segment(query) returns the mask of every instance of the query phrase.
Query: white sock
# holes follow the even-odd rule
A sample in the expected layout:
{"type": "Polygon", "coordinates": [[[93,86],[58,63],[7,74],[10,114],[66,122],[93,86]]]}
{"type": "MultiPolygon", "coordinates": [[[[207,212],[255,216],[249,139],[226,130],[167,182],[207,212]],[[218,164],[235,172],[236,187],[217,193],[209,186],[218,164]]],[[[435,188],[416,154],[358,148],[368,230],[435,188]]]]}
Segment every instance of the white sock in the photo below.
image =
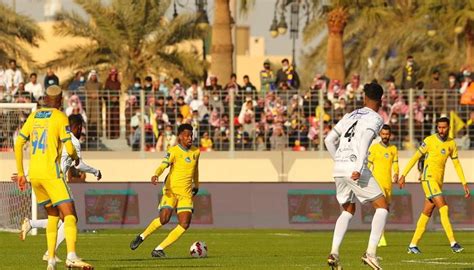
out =
{"type": "Polygon", "coordinates": [[[57,239],[56,246],[56,250],[57,250],[60,244],[64,241],[65,237],[64,226],[64,222],[63,222],[60,220],[58,224],[57,239]]]}
{"type": "Polygon", "coordinates": [[[162,250],[164,249],[160,246],[158,246],[154,249],[157,250],[162,250]]]}
{"type": "Polygon", "coordinates": [[[343,211],[337,220],[334,230],[333,241],[332,243],[331,254],[335,254],[338,255],[339,253],[339,248],[341,244],[348,227],[350,221],[353,216],[352,214],[346,211],[343,211]]]}
{"type": "Polygon", "coordinates": [[[384,230],[388,214],[388,213],[387,209],[383,208],[377,208],[373,217],[370,236],[367,251],[368,255],[372,256],[376,256],[376,250],[381,237],[384,230]]]}
{"type": "Polygon", "coordinates": [[[72,260],[78,259],[77,258],[77,254],[74,252],[69,252],[67,255],[67,259],[72,260]]]}
{"type": "Polygon", "coordinates": [[[31,228],[46,228],[48,221],[47,219],[42,219],[40,220],[31,220],[29,221],[31,226],[33,227],[31,228]]]}

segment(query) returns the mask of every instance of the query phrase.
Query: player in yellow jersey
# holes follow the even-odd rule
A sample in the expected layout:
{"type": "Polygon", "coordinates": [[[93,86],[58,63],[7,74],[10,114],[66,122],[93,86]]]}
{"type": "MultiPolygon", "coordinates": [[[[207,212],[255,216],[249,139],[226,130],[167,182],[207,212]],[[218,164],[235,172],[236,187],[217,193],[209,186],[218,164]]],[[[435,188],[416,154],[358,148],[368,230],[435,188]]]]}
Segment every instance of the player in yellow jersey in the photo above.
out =
{"type": "MultiPolygon", "coordinates": [[[[369,154],[368,158],[369,166],[368,166],[383,192],[389,205],[391,201],[392,191],[392,178],[395,184],[398,180],[399,171],[398,158],[398,151],[396,145],[390,145],[391,129],[390,125],[383,125],[379,135],[381,138],[380,142],[372,145],[369,149],[369,154]],[[393,179],[392,176],[392,170],[393,172],[393,179]]],[[[387,246],[387,243],[383,233],[378,245],[379,246],[387,246]]]]}
{"type": "Polygon", "coordinates": [[[150,235],[164,224],[168,223],[172,215],[173,210],[176,210],[179,224],[169,234],[151,253],[152,257],[166,257],[163,250],[178,240],[181,236],[189,227],[191,221],[193,209],[193,196],[196,195],[199,189],[199,172],[198,167],[200,152],[198,148],[192,146],[193,132],[193,127],[188,124],[183,124],[178,127],[178,145],[169,148],[165,157],[160,165],[151,179],[152,184],[156,185],[159,178],[166,168],[170,167],[170,171],[164,181],[163,194],[159,207],[160,215],[150,223],[143,233],[137,236],[130,244],[130,248],[134,250],[150,235]]]}
{"type": "Polygon", "coordinates": [[[64,227],[68,252],[67,256],[66,265],[69,268],[93,269],[92,266],[82,261],[75,253],[75,246],[77,235],[76,213],[71,194],[68,186],[61,175],[60,162],[63,143],[67,152],[78,166],[79,158],[71,141],[70,129],[67,116],[62,112],[58,110],[62,103],[62,90],[57,86],[50,86],[46,91],[45,103],[46,107],[31,113],[21,130],[15,145],[15,154],[18,173],[18,188],[23,191],[26,187],[26,178],[23,167],[23,147],[29,141],[30,156],[29,175],[32,187],[37,199],[37,203],[44,206],[48,216],[48,223],[46,229],[48,252],[49,256],[47,269],[52,270],[56,268],[55,251],[59,214],[61,213],[64,218],[64,227]]]}
{"type": "Polygon", "coordinates": [[[456,242],[448,214],[448,206],[444,198],[442,191],[446,161],[450,157],[463,186],[466,198],[470,198],[470,191],[466,182],[462,168],[458,158],[458,153],[456,144],[454,140],[448,137],[449,129],[449,119],[445,117],[441,117],[436,122],[437,133],[426,138],[408,163],[399,180],[400,187],[403,187],[405,183],[405,177],[418,160],[424,155],[425,157],[421,179],[421,183],[426,197],[423,210],[419,218],[415,232],[408,249],[408,253],[419,254],[421,252],[417,245],[423,234],[430,218],[435,207],[439,208],[441,222],[451,246],[452,251],[456,253],[462,252],[463,248],[456,242]]]}

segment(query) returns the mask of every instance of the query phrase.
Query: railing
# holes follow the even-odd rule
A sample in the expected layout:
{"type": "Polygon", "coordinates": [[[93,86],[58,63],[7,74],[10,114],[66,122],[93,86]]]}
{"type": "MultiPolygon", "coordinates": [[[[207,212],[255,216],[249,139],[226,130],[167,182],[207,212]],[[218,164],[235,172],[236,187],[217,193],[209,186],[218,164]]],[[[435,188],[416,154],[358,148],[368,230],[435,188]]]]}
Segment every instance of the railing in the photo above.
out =
{"type": "MultiPolygon", "coordinates": [[[[169,98],[161,92],[138,90],[122,93],[118,90],[81,90],[64,92],[64,110],[66,114],[81,114],[85,122],[82,135],[83,150],[109,150],[162,151],[176,143],[177,126],[181,123],[190,123],[195,128],[194,137],[194,144],[200,146],[203,151],[262,151],[267,150],[324,151],[323,141],[325,136],[343,115],[363,105],[363,96],[361,92],[346,93],[341,96],[321,90],[284,90],[264,94],[251,89],[234,91],[222,90],[196,90],[172,89],[169,98]]],[[[393,130],[392,143],[403,149],[413,149],[428,135],[434,132],[434,120],[443,115],[455,118],[456,138],[460,149],[474,149],[474,105],[461,104],[461,94],[456,90],[445,89],[443,90],[394,90],[386,92],[380,112],[386,123],[391,125],[393,130]]],[[[0,117],[2,121],[2,137],[11,137],[22,124],[12,125],[15,121],[7,121],[8,115],[0,109],[0,117]]],[[[6,139],[0,150],[9,151],[12,147],[12,139],[6,139]]]]}

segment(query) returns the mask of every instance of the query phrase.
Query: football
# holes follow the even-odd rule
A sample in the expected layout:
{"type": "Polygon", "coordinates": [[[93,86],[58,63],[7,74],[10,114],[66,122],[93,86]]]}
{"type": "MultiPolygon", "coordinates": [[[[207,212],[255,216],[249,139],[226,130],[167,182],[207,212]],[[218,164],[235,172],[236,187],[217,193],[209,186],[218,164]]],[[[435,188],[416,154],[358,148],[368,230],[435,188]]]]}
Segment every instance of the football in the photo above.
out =
{"type": "Polygon", "coordinates": [[[193,257],[198,258],[202,258],[207,257],[207,255],[208,249],[206,244],[204,243],[206,242],[198,241],[194,243],[193,243],[190,248],[190,255],[193,257]]]}

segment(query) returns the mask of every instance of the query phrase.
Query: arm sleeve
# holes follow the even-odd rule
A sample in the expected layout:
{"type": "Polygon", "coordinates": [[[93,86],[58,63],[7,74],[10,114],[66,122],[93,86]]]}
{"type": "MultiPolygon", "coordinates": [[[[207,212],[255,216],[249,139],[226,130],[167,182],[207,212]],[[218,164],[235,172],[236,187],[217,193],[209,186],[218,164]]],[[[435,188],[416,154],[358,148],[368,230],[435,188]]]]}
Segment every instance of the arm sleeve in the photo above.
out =
{"type": "Polygon", "coordinates": [[[394,153],[394,157],[392,166],[393,170],[393,173],[399,175],[399,166],[398,155],[398,151],[395,147],[394,153]]]}
{"type": "Polygon", "coordinates": [[[458,153],[456,143],[454,143],[454,146],[452,154],[451,152],[451,157],[454,167],[459,178],[462,184],[462,185],[466,185],[466,181],[464,173],[461,165],[458,158],[458,153]]]}
{"type": "Polygon", "coordinates": [[[75,168],[82,172],[93,174],[95,176],[97,176],[99,171],[91,166],[90,166],[87,164],[81,159],[80,158],[80,162],[78,166],[75,166],[75,168]]]}
{"type": "Polygon", "coordinates": [[[194,173],[193,179],[194,185],[195,188],[199,188],[199,162],[200,154],[198,154],[196,163],[195,167],[196,166],[194,173]]]}
{"type": "Polygon", "coordinates": [[[427,141],[425,140],[420,146],[417,150],[413,157],[410,160],[404,170],[402,174],[402,176],[406,176],[419,159],[427,152],[428,148],[427,141]]]}
{"type": "Polygon", "coordinates": [[[167,168],[172,164],[174,160],[174,156],[172,152],[170,151],[168,151],[165,157],[162,161],[162,162],[158,168],[157,169],[156,168],[155,175],[159,177],[164,171],[167,168]]]}
{"type": "Polygon", "coordinates": [[[14,150],[16,162],[18,176],[24,176],[23,157],[23,148],[29,139],[31,131],[31,117],[33,116],[30,116],[20,131],[14,146],[14,150]]]}
{"type": "Polygon", "coordinates": [[[324,141],[325,143],[325,145],[333,160],[335,157],[335,156],[337,149],[337,143],[339,139],[339,133],[334,129],[336,128],[332,129],[326,137],[324,141]]]}

